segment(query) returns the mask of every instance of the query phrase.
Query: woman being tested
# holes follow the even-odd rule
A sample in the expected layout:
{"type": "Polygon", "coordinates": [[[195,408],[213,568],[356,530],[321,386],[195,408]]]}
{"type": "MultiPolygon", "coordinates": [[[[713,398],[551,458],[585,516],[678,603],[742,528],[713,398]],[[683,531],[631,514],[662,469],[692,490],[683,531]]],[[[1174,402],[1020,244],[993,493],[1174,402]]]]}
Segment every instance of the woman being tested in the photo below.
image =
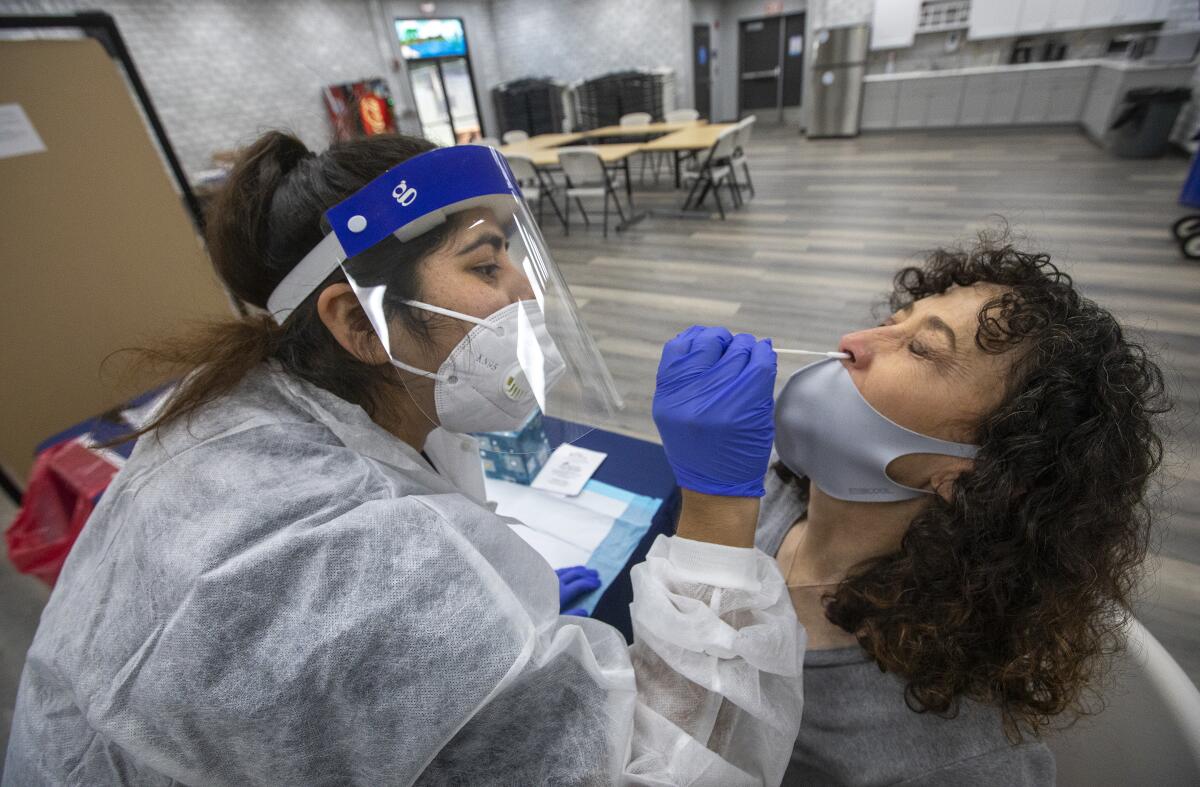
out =
{"type": "Polygon", "coordinates": [[[729,785],[779,783],[799,727],[804,636],[775,562],[751,547],[771,444],[775,355],[768,343],[715,331],[690,330],[667,345],[659,378],[660,430],[686,494],[677,537],[660,539],[634,573],[634,647],[601,621],[560,616],[554,571],[486,506],[477,445],[463,433],[517,429],[536,410],[599,421],[620,407],[612,383],[502,159],[488,147],[433,148],[419,139],[382,137],[339,144],[316,156],[293,137],[270,132],[245,151],[211,217],[208,242],[218,273],[239,300],[268,313],[218,327],[166,353],[189,364],[186,377],[104,496],[73,549],[41,621],[23,673],[4,776],[4,785],[97,784],[598,784],[620,782],[729,785]]]}
{"type": "Polygon", "coordinates": [[[1107,310],[1084,298],[1049,259],[986,236],[974,249],[936,251],[924,265],[898,273],[889,316],[877,326],[845,335],[838,346],[848,357],[805,366],[787,381],[776,404],[777,472],[770,473],[756,540],[761,549],[777,556],[808,638],[803,722],[784,784],[1053,785],[1054,759],[1037,734],[1073,719],[1092,702],[1107,656],[1117,648],[1149,537],[1150,509],[1143,495],[1163,453],[1154,418],[1166,407],[1161,372],[1107,310]]]}

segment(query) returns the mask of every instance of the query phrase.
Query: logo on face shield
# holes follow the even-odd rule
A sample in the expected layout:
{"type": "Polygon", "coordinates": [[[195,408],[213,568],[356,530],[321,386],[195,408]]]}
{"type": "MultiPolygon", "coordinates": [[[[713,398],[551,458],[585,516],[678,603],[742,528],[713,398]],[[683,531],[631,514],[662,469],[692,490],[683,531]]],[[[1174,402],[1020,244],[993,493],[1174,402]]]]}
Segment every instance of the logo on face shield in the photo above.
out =
{"type": "Polygon", "coordinates": [[[408,187],[403,179],[398,186],[396,186],[392,193],[393,198],[402,206],[408,206],[417,198],[417,191],[413,188],[408,187]]]}

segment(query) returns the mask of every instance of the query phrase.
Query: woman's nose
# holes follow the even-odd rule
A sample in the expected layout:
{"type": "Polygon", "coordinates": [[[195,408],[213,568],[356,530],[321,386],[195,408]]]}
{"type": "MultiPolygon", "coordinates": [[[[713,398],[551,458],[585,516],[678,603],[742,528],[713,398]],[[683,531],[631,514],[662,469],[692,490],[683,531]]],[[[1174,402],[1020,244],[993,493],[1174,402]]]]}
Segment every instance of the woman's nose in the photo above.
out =
{"type": "Polygon", "coordinates": [[[513,288],[510,294],[513,302],[521,300],[532,300],[536,297],[534,291],[529,281],[522,276],[517,282],[517,286],[513,288]]]}
{"type": "Polygon", "coordinates": [[[845,362],[856,368],[866,368],[870,363],[874,355],[870,331],[858,331],[843,336],[837,348],[841,352],[848,353],[851,357],[845,362]]]}

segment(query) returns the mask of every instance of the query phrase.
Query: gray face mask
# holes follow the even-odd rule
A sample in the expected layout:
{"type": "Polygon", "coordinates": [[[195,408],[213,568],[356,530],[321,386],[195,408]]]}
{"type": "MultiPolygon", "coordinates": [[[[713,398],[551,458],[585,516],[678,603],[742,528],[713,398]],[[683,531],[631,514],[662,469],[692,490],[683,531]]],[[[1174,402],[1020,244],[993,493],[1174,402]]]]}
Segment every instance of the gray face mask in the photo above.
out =
{"type": "Polygon", "coordinates": [[[884,417],[863,398],[841,361],[831,359],[814,363],[799,370],[789,379],[776,403],[776,448],[782,462],[793,471],[807,477],[829,496],[842,500],[864,502],[887,502],[914,499],[931,492],[904,486],[893,481],[886,474],[887,465],[900,456],[917,453],[975,458],[979,446],[944,441],[909,430],[884,417]]]}

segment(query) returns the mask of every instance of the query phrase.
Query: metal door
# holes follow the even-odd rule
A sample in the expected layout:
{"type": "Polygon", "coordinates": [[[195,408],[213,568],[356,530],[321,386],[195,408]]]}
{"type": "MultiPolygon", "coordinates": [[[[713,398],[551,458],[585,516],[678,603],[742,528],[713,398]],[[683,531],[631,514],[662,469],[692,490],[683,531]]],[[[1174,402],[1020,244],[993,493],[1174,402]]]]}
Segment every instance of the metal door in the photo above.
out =
{"type": "Polygon", "coordinates": [[[694,107],[699,113],[702,118],[711,118],[711,63],[712,53],[710,47],[710,27],[706,24],[698,24],[693,26],[693,60],[694,82],[694,107]]]}
{"type": "Polygon", "coordinates": [[[782,71],[781,60],[782,17],[773,17],[740,22],[739,49],[739,115],[749,114],[757,110],[776,108],[780,107],[780,92],[782,71]]]}

